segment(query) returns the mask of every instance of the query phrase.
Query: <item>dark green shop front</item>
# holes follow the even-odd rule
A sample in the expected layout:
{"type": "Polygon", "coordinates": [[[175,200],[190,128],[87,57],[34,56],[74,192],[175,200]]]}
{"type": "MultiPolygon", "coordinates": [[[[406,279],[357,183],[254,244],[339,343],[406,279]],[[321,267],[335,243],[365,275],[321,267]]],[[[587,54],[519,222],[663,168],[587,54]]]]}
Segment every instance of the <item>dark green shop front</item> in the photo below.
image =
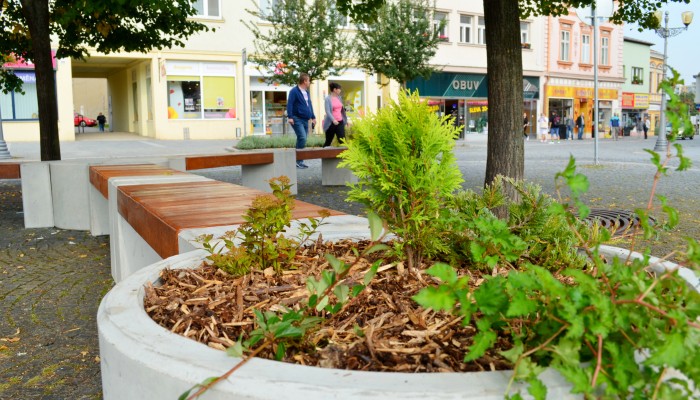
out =
{"type": "MultiPolygon", "coordinates": [[[[463,133],[488,133],[488,82],[487,75],[443,72],[436,72],[431,75],[429,79],[418,78],[407,83],[406,87],[410,90],[418,90],[420,97],[425,98],[439,115],[452,115],[455,125],[461,126],[463,133]]],[[[534,132],[534,128],[537,117],[537,102],[539,98],[539,77],[524,77],[523,82],[524,98],[523,111],[531,123],[528,129],[528,133],[534,132]]]]}

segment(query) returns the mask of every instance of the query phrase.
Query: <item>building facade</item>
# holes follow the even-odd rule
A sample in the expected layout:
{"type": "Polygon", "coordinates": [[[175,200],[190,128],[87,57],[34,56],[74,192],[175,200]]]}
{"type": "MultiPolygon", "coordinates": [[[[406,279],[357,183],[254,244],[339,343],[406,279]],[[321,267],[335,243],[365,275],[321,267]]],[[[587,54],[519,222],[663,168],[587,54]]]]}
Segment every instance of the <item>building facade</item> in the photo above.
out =
{"type": "Polygon", "coordinates": [[[594,40],[596,36],[592,26],[580,19],[575,12],[570,11],[568,15],[557,17],[546,17],[545,32],[545,57],[544,110],[549,117],[555,113],[564,120],[584,115],[586,134],[589,138],[593,133],[593,121],[597,121],[599,132],[609,132],[609,122],[612,115],[620,109],[621,86],[624,81],[622,68],[623,50],[623,27],[606,22],[599,24],[597,33],[598,49],[598,116],[594,115],[594,40]]]}
{"type": "Polygon", "coordinates": [[[651,76],[650,63],[650,47],[653,43],[643,41],[628,37],[624,37],[624,43],[623,74],[625,81],[622,87],[621,116],[621,125],[626,135],[634,128],[640,126],[649,115],[650,101],[650,80],[651,76]]]}
{"type": "MultiPolygon", "coordinates": [[[[436,3],[435,23],[444,22],[444,27],[440,35],[441,39],[435,56],[430,62],[440,70],[427,79],[419,78],[406,83],[407,88],[418,91],[440,115],[452,115],[454,123],[461,128],[462,134],[475,133],[486,133],[488,129],[488,82],[483,2],[479,1],[441,0],[436,3]]],[[[535,133],[537,116],[542,109],[541,99],[542,77],[544,73],[543,18],[529,18],[520,22],[524,79],[523,83],[524,97],[523,110],[530,122],[528,129],[529,133],[535,133]]]]}

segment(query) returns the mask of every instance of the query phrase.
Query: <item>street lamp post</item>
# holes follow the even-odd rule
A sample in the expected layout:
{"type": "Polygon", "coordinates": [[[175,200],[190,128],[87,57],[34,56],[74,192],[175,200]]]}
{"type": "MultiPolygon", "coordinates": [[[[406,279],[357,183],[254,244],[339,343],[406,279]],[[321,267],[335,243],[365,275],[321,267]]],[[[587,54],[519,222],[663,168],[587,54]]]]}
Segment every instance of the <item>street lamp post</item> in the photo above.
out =
{"type": "MultiPolygon", "coordinates": [[[[682,13],[682,21],[686,27],[676,28],[668,28],[669,16],[668,10],[664,14],[664,27],[660,27],[655,29],[656,34],[664,39],[664,46],[662,75],[665,80],[666,79],[667,53],[667,39],[670,37],[676,36],[688,29],[693,17],[693,12],[687,11],[682,13]]],[[[654,149],[655,152],[665,152],[668,147],[668,142],[666,136],[666,120],[665,116],[666,108],[666,93],[662,89],[661,96],[661,106],[659,132],[654,149]]],[[[656,11],[655,15],[658,21],[661,22],[661,11],[656,11]]]]}

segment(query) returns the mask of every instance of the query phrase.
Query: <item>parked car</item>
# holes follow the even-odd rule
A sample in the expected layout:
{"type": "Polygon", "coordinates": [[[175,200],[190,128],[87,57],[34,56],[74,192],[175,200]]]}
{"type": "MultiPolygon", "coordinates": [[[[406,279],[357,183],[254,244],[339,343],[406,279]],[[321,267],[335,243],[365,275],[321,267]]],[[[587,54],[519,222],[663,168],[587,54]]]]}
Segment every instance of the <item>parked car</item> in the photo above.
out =
{"type": "Polygon", "coordinates": [[[85,127],[85,126],[92,127],[97,126],[98,122],[94,119],[89,118],[77,113],[74,113],[74,126],[78,126],[85,127]]]}

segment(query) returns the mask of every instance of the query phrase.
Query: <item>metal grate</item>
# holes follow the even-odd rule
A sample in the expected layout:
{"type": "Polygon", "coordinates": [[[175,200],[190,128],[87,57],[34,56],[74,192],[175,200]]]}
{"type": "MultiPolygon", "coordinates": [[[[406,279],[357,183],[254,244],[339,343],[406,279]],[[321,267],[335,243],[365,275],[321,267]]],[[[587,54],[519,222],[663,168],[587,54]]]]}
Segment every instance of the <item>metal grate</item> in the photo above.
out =
{"type": "MultiPolygon", "coordinates": [[[[613,236],[621,236],[631,232],[636,227],[640,226],[640,219],[634,212],[626,210],[593,209],[591,209],[586,221],[593,221],[597,222],[613,233],[613,236]]],[[[654,223],[654,219],[650,217],[650,222],[654,223]]]]}

